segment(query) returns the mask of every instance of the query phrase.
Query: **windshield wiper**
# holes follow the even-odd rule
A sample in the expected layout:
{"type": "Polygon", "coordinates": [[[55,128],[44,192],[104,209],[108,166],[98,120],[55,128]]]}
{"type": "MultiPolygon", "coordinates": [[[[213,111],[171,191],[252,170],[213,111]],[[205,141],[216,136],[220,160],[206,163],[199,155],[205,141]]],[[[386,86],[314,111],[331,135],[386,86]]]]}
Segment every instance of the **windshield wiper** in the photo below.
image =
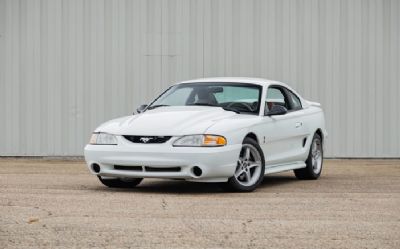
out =
{"type": "Polygon", "coordinates": [[[207,106],[216,107],[220,107],[225,110],[228,111],[232,111],[238,114],[239,114],[241,113],[237,110],[233,108],[218,106],[219,105],[214,105],[207,103],[193,103],[189,105],[207,106]]]}
{"type": "Polygon", "coordinates": [[[148,107],[147,109],[150,110],[160,107],[169,106],[171,105],[159,104],[161,105],[156,105],[148,107]]]}
{"type": "Polygon", "coordinates": [[[206,106],[218,107],[218,106],[207,103],[190,103],[192,104],[188,104],[191,105],[206,106]]]}
{"type": "Polygon", "coordinates": [[[240,111],[237,110],[233,108],[225,107],[221,107],[225,110],[228,111],[232,111],[238,114],[240,114],[240,111]]]}

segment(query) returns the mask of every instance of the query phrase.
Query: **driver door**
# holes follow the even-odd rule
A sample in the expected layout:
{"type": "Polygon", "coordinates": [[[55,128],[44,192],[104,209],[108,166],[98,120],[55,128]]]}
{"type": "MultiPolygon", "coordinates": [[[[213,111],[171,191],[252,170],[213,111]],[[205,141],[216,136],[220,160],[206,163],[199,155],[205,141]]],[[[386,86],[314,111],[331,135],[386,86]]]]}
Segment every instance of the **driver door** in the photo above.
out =
{"type": "Polygon", "coordinates": [[[276,165],[291,163],[298,161],[299,157],[302,153],[303,140],[306,136],[306,134],[302,119],[304,114],[302,110],[294,108],[288,95],[287,89],[281,86],[270,86],[267,91],[265,106],[265,110],[268,111],[275,105],[280,105],[285,107],[288,111],[285,115],[264,116],[261,128],[265,141],[262,146],[265,156],[266,167],[270,167],[276,165]]]}

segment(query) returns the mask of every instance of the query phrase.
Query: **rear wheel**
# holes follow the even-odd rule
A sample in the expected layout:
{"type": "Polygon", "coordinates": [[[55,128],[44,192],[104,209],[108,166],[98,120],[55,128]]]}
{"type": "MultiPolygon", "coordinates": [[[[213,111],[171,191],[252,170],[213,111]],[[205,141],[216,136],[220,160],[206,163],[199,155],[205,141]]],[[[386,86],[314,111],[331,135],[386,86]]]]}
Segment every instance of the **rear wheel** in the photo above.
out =
{"type": "Polygon", "coordinates": [[[101,183],[108,187],[113,188],[131,188],[135,187],[139,184],[140,184],[143,179],[144,178],[104,178],[100,176],[98,176],[99,179],[101,183]]]}
{"type": "Polygon", "coordinates": [[[318,179],[320,175],[322,170],[323,158],[323,151],[322,140],[319,134],[316,133],[313,138],[310,148],[309,156],[305,162],[306,164],[306,168],[298,169],[294,170],[295,175],[298,179],[305,180],[313,180],[318,179]]]}
{"type": "Polygon", "coordinates": [[[237,162],[237,166],[234,175],[223,185],[229,190],[247,192],[252,191],[262,182],[264,175],[265,168],[264,157],[261,149],[257,142],[253,139],[249,138],[245,138],[243,142],[242,148],[237,162]]]}

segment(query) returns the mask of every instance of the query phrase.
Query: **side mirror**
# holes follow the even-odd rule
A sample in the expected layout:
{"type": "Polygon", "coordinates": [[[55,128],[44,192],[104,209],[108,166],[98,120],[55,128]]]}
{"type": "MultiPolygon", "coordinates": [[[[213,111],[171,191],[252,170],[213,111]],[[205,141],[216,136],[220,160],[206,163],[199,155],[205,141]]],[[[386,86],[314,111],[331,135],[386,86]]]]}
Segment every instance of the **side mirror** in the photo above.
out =
{"type": "Polygon", "coordinates": [[[266,116],[283,115],[287,113],[288,111],[285,107],[278,105],[274,105],[270,111],[266,111],[265,113],[265,117],[266,116]]]}
{"type": "Polygon", "coordinates": [[[138,113],[142,113],[147,107],[147,105],[143,104],[144,105],[140,105],[136,110],[138,113]]]}

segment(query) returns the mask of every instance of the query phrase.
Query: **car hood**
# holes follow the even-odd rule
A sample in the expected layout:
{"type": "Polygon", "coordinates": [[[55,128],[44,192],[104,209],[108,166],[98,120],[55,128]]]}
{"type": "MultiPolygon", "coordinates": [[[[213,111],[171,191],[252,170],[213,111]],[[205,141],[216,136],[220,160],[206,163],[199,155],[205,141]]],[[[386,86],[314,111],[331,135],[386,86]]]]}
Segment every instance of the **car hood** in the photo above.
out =
{"type": "Polygon", "coordinates": [[[230,111],[226,111],[221,108],[215,107],[193,106],[177,106],[175,107],[160,107],[153,110],[148,110],[141,114],[115,119],[105,123],[96,129],[96,132],[104,132],[119,135],[137,135],[160,136],[175,136],[193,134],[202,134],[211,126],[220,120],[239,115],[230,111]]]}

